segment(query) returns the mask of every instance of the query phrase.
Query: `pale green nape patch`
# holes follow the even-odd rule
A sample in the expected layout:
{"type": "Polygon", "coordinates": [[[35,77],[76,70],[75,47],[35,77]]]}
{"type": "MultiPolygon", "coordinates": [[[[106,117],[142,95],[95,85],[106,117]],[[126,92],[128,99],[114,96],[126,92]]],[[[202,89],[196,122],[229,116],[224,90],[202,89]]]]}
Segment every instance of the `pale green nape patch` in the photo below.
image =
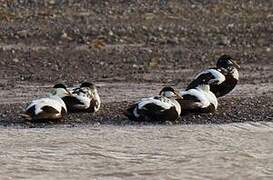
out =
{"type": "Polygon", "coordinates": [[[51,91],[47,94],[50,96],[54,96],[57,95],[57,90],[55,89],[54,89],[50,90],[51,91]]]}

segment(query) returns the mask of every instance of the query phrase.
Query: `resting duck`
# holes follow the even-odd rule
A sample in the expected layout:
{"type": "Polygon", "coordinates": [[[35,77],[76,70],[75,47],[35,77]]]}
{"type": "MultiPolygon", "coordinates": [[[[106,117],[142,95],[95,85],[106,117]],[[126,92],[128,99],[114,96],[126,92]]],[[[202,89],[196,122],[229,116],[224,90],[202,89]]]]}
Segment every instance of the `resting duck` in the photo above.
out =
{"type": "Polygon", "coordinates": [[[139,101],[134,104],[129,108],[127,110],[124,114],[131,120],[140,121],[156,121],[160,122],[165,121],[174,121],[179,118],[181,112],[181,108],[179,104],[175,99],[180,99],[181,97],[178,92],[177,92],[171,87],[164,87],[160,92],[160,96],[149,97],[147,98],[143,98],[139,101]]]}
{"type": "Polygon", "coordinates": [[[239,79],[239,74],[238,70],[240,67],[230,56],[226,55],[222,55],[218,60],[216,66],[216,68],[211,68],[200,73],[196,76],[194,80],[190,83],[186,89],[187,90],[191,89],[193,87],[198,83],[197,80],[200,77],[207,74],[211,74],[218,82],[217,84],[210,84],[210,90],[214,93],[216,97],[221,97],[227,94],[233,90],[237,84],[237,83],[239,79]],[[217,71],[224,75],[224,78],[220,77],[222,79],[219,79],[219,77],[216,72],[217,71]]]}
{"type": "Polygon", "coordinates": [[[195,80],[196,83],[191,88],[181,92],[181,97],[182,95],[183,99],[179,99],[177,100],[181,106],[183,110],[184,111],[180,114],[195,113],[210,113],[215,112],[218,106],[218,101],[214,93],[210,91],[210,85],[218,85],[224,77],[224,75],[219,72],[215,70],[214,69],[213,73],[205,73],[201,75],[196,79],[195,80]]]}
{"type": "Polygon", "coordinates": [[[62,98],[66,105],[68,110],[68,112],[88,112],[93,113],[98,111],[100,107],[101,103],[100,99],[96,86],[93,84],[88,82],[84,82],[78,87],[70,89],[72,96],[68,96],[62,97],[62,98]]]}
{"type": "Polygon", "coordinates": [[[66,114],[67,110],[66,106],[64,102],[61,98],[62,97],[66,96],[70,96],[70,93],[63,84],[56,84],[53,88],[53,90],[49,93],[49,97],[41,98],[42,99],[33,100],[27,107],[25,111],[26,112],[20,115],[27,120],[34,121],[55,120],[62,119],[65,114],[66,114]]]}

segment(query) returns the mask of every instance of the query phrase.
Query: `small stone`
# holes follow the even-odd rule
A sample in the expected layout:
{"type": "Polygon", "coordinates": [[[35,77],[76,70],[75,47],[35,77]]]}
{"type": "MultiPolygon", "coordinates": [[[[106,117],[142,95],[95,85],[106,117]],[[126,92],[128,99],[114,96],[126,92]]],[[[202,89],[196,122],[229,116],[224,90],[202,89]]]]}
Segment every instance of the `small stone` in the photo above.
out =
{"type": "Polygon", "coordinates": [[[228,37],[224,36],[223,38],[222,36],[222,43],[225,45],[229,45],[230,43],[230,39],[229,41],[228,37]]]}
{"type": "Polygon", "coordinates": [[[7,114],[3,114],[5,113],[1,114],[1,115],[3,118],[7,117],[7,114]]]}
{"type": "Polygon", "coordinates": [[[68,36],[67,33],[63,31],[61,37],[65,39],[69,37],[68,36]]]}
{"type": "Polygon", "coordinates": [[[152,53],[154,51],[151,49],[147,49],[145,50],[149,53],[152,53]]]}
{"type": "Polygon", "coordinates": [[[148,29],[147,26],[142,26],[143,31],[144,30],[147,30],[148,29]]]}
{"type": "Polygon", "coordinates": [[[110,30],[108,34],[111,36],[115,35],[114,34],[113,31],[110,30]]]}
{"type": "Polygon", "coordinates": [[[51,0],[48,2],[50,5],[54,5],[56,3],[55,0],[51,0]]]}
{"type": "Polygon", "coordinates": [[[146,20],[150,20],[154,18],[156,16],[152,13],[146,13],[145,12],[144,17],[146,20]]]}
{"type": "Polygon", "coordinates": [[[234,23],[230,23],[232,24],[228,24],[227,27],[229,28],[233,28],[234,27],[234,23]]]}
{"type": "Polygon", "coordinates": [[[14,57],[13,62],[18,63],[19,61],[19,59],[17,58],[15,58],[14,57]]]}

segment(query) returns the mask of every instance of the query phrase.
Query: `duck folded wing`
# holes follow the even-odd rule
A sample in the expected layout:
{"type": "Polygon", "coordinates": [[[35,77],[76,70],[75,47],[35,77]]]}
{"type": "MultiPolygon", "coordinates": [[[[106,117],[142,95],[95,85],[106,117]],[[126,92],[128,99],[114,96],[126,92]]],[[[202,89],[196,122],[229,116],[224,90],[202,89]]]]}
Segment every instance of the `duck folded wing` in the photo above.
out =
{"type": "Polygon", "coordinates": [[[212,68],[207,70],[206,70],[197,75],[195,78],[196,79],[203,76],[203,77],[207,77],[210,76],[212,81],[217,83],[218,84],[219,84],[225,81],[225,77],[224,74],[221,73],[218,69],[212,68]]]}
{"type": "Polygon", "coordinates": [[[196,76],[195,77],[193,81],[187,86],[186,90],[188,90],[194,88],[195,88],[202,83],[203,80],[208,78],[212,79],[209,82],[209,84],[220,84],[224,82],[225,80],[225,76],[220,72],[216,69],[210,68],[212,69],[210,69],[203,71],[196,76]]]}
{"type": "Polygon", "coordinates": [[[168,99],[167,98],[159,97],[154,97],[152,98],[143,98],[138,104],[138,109],[141,109],[146,108],[147,110],[148,106],[150,108],[155,108],[160,110],[160,111],[164,110],[169,109],[173,106],[172,105],[168,99]]]}
{"type": "Polygon", "coordinates": [[[166,115],[169,113],[167,112],[173,108],[174,108],[172,104],[165,99],[164,98],[154,97],[156,98],[152,98],[146,99],[146,100],[139,103],[138,104],[135,113],[136,116],[140,116],[150,119],[148,120],[153,120],[160,121],[166,119],[166,115]]]}
{"type": "Polygon", "coordinates": [[[41,109],[44,111],[42,112],[55,114],[59,113],[61,113],[52,107],[48,106],[43,106],[41,109]]]}
{"type": "Polygon", "coordinates": [[[87,108],[91,105],[90,104],[91,99],[89,97],[81,95],[76,95],[78,96],[75,96],[78,101],[78,103],[74,104],[74,107],[77,108],[87,108]]]}
{"type": "Polygon", "coordinates": [[[68,108],[72,107],[78,104],[80,104],[84,105],[84,103],[83,103],[77,98],[73,96],[67,96],[62,98],[63,100],[66,104],[68,108]]]}
{"type": "Polygon", "coordinates": [[[178,100],[178,101],[181,106],[182,108],[183,106],[183,110],[196,109],[200,108],[204,108],[204,106],[201,102],[197,101],[195,101],[187,99],[180,99],[182,100],[178,100]]]}
{"type": "Polygon", "coordinates": [[[194,108],[202,108],[206,107],[210,105],[210,103],[208,99],[205,94],[201,91],[199,91],[195,89],[189,89],[191,90],[181,92],[181,97],[182,95],[183,99],[179,100],[180,105],[185,109],[185,107],[194,108]]]}
{"type": "Polygon", "coordinates": [[[153,103],[148,103],[144,105],[140,108],[139,107],[139,111],[146,111],[153,112],[155,114],[160,114],[165,110],[167,110],[161,106],[158,105],[153,103]]]}
{"type": "MultiPolygon", "coordinates": [[[[60,112],[53,108],[48,106],[45,106],[41,108],[42,110],[43,111],[39,113],[37,117],[37,119],[57,119],[61,118],[64,110],[63,108],[60,112]]],[[[35,118],[36,117],[32,118],[35,119],[35,118]]]]}

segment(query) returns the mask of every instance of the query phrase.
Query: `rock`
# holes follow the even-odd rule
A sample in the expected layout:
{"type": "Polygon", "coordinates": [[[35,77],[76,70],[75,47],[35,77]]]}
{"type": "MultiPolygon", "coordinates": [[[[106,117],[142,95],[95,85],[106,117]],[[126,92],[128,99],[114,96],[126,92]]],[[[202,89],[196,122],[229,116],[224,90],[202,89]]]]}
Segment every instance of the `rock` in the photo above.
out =
{"type": "Polygon", "coordinates": [[[68,36],[66,32],[64,31],[63,30],[61,37],[61,38],[66,39],[68,38],[68,36]]]}
{"type": "Polygon", "coordinates": [[[112,32],[111,30],[107,33],[111,36],[114,36],[113,30],[112,32]]]}
{"type": "Polygon", "coordinates": [[[48,4],[53,5],[57,4],[56,3],[56,1],[54,0],[49,0],[48,3],[48,4]]]}
{"type": "Polygon", "coordinates": [[[20,38],[26,38],[28,35],[28,31],[26,30],[21,30],[23,31],[19,31],[15,34],[18,34],[15,36],[18,36],[20,38]]]}
{"type": "Polygon", "coordinates": [[[133,67],[134,68],[138,68],[139,66],[137,64],[133,64],[132,68],[133,67]]]}
{"type": "Polygon", "coordinates": [[[224,45],[230,45],[230,40],[227,38],[229,37],[223,36],[221,40],[221,43],[224,45]]]}
{"type": "Polygon", "coordinates": [[[12,61],[16,63],[20,62],[19,61],[19,59],[18,58],[14,58],[12,61]]]}

